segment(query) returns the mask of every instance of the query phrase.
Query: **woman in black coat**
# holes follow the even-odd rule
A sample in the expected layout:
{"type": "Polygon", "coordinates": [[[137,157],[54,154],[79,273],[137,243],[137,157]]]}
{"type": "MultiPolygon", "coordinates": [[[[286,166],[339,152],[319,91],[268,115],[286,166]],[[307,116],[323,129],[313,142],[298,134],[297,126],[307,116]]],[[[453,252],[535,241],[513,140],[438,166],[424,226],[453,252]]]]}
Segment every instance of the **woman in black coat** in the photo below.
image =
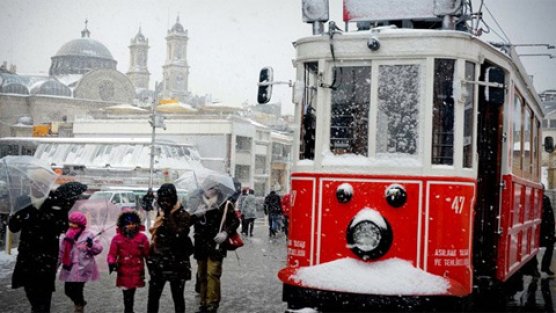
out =
{"type": "Polygon", "coordinates": [[[173,184],[164,184],[158,189],[157,196],[157,201],[163,213],[158,217],[150,231],[152,235],[152,243],[150,253],[147,259],[147,264],[150,275],[147,310],[148,313],[157,313],[159,309],[159,302],[165,283],[169,281],[173,300],[176,313],[185,313],[185,307],[184,290],[186,281],[191,279],[191,273],[190,256],[193,252],[193,245],[189,237],[190,223],[190,216],[178,201],[176,189],[173,184]]]}
{"type": "Polygon", "coordinates": [[[87,189],[86,185],[76,182],[71,182],[63,185],[51,193],[44,201],[38,210],[34,205],[27,206],[10,217],[8,224],[9,230],[15,233],[21,231],[19,242],[17,259],[12,278],[12,288],[24,287],[25,292],[32,308],[32,312],[50,312],[51,298],[55,288],[55,277],[57,269],[59,246],[59,235],[67,230],[68,224],[68,212],[71,208],[81,193],[87,189]]]}

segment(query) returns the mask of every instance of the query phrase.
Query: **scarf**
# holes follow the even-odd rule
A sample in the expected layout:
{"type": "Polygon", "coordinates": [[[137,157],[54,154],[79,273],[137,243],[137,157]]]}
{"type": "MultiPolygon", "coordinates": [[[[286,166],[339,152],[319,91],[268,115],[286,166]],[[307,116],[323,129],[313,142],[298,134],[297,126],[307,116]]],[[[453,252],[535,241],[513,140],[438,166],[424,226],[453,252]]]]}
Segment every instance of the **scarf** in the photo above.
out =
{"type": "Polygon", "coordinates": [[[63,258],[62,259],[62,263],[63,269],[67,270],[71,270],[73,264],[72,262],[71,255],[71,251],[75,242],[79,237],[83,230],[81,227],[77,227],[79,228],[70,228],[66,233],[63,244],[64,248],[63,258]]]}

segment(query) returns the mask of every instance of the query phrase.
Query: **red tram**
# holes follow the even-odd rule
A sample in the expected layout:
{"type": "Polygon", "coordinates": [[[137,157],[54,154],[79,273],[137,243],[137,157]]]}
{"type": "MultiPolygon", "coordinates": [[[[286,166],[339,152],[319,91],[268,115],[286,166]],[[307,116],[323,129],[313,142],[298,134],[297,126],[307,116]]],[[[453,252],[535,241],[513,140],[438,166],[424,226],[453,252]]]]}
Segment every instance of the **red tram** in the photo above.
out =
{"type": "MultiPolygon", "coordinates": [[[[446,0],[344,0],[345,31],[340,31],[331,21],[326,32],[323,23],[328,20],[327,0],[307,0],[303,2],[304,21],[313,23],[313,35],[294,42],[297,75],[293,88],[297,129],[291,183],[292,204],[286,266],[278,275],[284,286],[283,297],[290,309],[309,307],[320,309],[363,308],[387,300],[402,302],[407,299],[463,299],[503,289],[538,252],[542,194],[540,178],[542,108],[538,97],[514,50],[509,46],[500,47],[481,40],[463,17],[471,15],[468,1],[446,0]],[[346,31],[356,21],[357,31],[346,31]]],[[[264,68],[260,74],[259,103],[269,101],[273,83],[271,68],[264,68]]]]}

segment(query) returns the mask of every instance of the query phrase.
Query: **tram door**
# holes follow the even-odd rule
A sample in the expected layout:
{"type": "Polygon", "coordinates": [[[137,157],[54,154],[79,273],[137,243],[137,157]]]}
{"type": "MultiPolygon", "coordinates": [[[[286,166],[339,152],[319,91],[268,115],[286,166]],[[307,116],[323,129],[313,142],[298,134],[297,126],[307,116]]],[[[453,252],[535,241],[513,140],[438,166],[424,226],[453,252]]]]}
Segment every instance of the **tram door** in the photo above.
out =
{"type": "MultiPolygon", "coordinates": [[[[475,277],[494,277],[496,271],[497,237],[499,222],[498,217],[500,209],[501,177],[501,161],[503,137],[503,116],[504,88],[486,90],[486,86],[479,86],[478,99],[478,129],[477,148],[479,160],[478,169],[476,211],[474,225],[474,265],[475,277]]],[[[493,79],[504,82],[503,71],[499,68],[486,63],[481,66],[480,81],[493,81],[493,79]]]]}

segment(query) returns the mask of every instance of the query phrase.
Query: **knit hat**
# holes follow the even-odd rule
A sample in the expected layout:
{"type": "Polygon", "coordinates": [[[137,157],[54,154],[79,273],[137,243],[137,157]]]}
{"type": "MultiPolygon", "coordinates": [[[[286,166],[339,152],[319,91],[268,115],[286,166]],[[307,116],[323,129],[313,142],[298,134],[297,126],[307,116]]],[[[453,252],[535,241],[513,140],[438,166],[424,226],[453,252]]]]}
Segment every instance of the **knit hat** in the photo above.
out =
{"type": "Polygon", "coordinates": [[[68,218],[70,223],[73,223],[80,226],[80,227],[85,228],[87,224],[87,219],[84,213],[83,213],[79,211],[74,211],[70,213],[69,218],[68,218]]]}
{"type": "Polygon", "coordinates": [[[176,204],[178,199],[177,197],[177,193],[176,189],[174,185],[170,183],[166,183],[161,185],[157,192],[157,196],[160,201],[160,198],[165,198],[169,200],[172,204],[172,205],[176,204]]]}

